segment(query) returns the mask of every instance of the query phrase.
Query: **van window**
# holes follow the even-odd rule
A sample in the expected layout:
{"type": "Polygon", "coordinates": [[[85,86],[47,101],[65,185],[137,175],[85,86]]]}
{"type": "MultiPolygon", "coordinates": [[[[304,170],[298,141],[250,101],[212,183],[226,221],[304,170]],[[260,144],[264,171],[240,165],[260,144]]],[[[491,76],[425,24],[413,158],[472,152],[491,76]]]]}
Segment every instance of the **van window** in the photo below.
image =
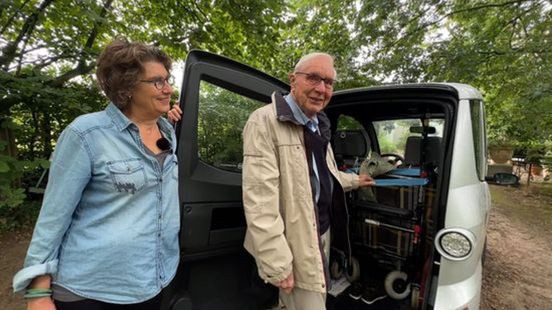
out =
{"type": "Polygon", "coordinates": [[[485,135],[484,118],[483,105],[482,101],[478,100],[470,100],[470,109],[472,130],[474,149],[474,153],[477,173],[479,180],[483,181],[485,177],[486,171],[486,156],[485,135]]]}
{"type": "MultiPolygon", "coordinates": [[[[396,120],[378,121],[373,123],[377,136],[381,154],[395,154],[405,157],[406,142],[409,136],[417,136],[421,137],[422,133],[414,133],[410,131],[411,127],[421,127],[422,123],[420,119],[400,119],[396,120]]],[[[435,136],[436,137],[443,137],[444,123],[444,119],[429,119],[428,126],[435,128],[435,133],[428,134],[429,137],[435,136]]]]}
{"type": "Polygon", "coordinates": [[[264,106],[264,103],[245,97],[204,81],[201,81],[199,99],[198,124],[198,153],[200,160],[215,167],[225,170],[237,172],[241,172],[241,167],[243,151],[242,142],[242,130],[250,114],[258,108],[264,106]]]}
{"type": "Polygon", "coordinates": [[[397,154],[404,157],[404,152],[407,138],[410,136],[420,136],[422,134],[410,133],[410,127],[417,126],[421,126],[421,121],[418,119],[402,119],[398,120],[377,121],[373,123],[377,138],[381,154],[391,153],[393,154],[397,154]]]}

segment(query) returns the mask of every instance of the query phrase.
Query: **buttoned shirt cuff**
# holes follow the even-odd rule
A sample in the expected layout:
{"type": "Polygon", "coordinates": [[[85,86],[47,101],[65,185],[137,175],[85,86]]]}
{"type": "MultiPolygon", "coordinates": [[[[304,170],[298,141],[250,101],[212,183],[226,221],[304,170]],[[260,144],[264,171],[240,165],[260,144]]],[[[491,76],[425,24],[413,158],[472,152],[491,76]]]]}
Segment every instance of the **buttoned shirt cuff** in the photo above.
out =
{"type": "Polygon", "coordinates": [[[58,259],[57,259],[41,264],[26,267],[21,270],[17,272],[13,279],[13,286],[14,292],[21,292],[28,287],[32,280],[37,277],[42,275],[53,274],[57,273],[58,259]]]}
{"type": "Polygon", "coordinates": [[[292,270],[292,264],[290,264],[284,268],[280,273],[272,275],[268,275],[260,270],[259,269],[259,274],[264,281],[268,283],[276,284],[284,280],[291,274],[292,270]]]}

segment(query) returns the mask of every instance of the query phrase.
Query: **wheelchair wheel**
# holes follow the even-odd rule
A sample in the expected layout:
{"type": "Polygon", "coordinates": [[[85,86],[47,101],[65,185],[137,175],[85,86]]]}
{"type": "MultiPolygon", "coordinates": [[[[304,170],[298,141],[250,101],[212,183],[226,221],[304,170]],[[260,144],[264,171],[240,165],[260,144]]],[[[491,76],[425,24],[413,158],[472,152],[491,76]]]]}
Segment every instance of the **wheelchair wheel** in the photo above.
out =
{"type": "Polygon", "coordinates": [[[343,271],[338,261],[334,261],[331,263],[330,270],[330,274],[333,279],[339,279],[343,275],[343,271]]]}
{"type": "Polygon", "coordinates": [[[401,300],[406,298],[410,294],[411,290],[410,284],[407,280],[407,273],[400,271],[396,270],[391,272],[386,276],[384,284],[385,290],[388,295],[392,298],[396,300],[401,300]]]}
{"type": "Polygon", "coordinates": [[[352,283],[356,281],[360,278],[360,265],[358,260],[354,257],[351,258],[351,262],[350,264],[346,270],[346,277],[349,282],[352,283]]]}
{"type": "Polygon", "coordinates": [[[420,297],[420,289],[417,287],[412,287],[411,294],[411,308],[414,309],[419,309],[420,305],[419,299],[420,297]]]}

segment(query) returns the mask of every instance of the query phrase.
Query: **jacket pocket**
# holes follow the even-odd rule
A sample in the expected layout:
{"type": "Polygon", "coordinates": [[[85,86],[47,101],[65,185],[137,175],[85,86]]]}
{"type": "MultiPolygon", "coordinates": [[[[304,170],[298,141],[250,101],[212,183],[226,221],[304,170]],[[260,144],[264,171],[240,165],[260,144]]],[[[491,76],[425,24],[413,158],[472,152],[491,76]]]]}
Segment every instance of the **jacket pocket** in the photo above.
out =
{"type": "Polygon", "coordinates": [[[110,161],[107,162],[107,166],[113,181],[115,189],[119,192],[126,192],[132,194],[134,194],[139,191],[145,186],[146,182],[145,168],[141,159],[126,159],[128,160],[110,161]]]}

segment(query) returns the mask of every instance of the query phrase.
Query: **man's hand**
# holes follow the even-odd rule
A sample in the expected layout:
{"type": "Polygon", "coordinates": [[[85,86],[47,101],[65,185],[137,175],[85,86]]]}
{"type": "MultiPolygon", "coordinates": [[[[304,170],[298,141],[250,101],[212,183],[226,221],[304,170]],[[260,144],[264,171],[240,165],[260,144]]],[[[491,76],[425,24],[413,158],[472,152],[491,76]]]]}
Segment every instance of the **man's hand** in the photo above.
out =
{"type": "Polygon", "coordinates": [[[289,294],[291,293],[294,286],[294,282],[293,271],[287,278],[274,285],[278,287],[283,290],[284,290],[285,293],[289,294]]]}
{"type": "Polygon", "coordinates": [[[375,184],[375,182],[369,175],[365,174],[359,174],[359,187],[374,186],[375,184]]]}
{"type": "Polygon", "coordinates": [[[37,298],[32,298],[27,300],[27,310],[56,310],[55,304],[51,298],[52,297],[41,297],[37,298]]]}
{"type": "Polygon", "coordinates": [[[172,107],[167,113],[167,116],[171,123],[174,124],[180,120],[181,120],[182,111],[180,107],[179,108],[179,103],[175,103],[172,107]]]}

